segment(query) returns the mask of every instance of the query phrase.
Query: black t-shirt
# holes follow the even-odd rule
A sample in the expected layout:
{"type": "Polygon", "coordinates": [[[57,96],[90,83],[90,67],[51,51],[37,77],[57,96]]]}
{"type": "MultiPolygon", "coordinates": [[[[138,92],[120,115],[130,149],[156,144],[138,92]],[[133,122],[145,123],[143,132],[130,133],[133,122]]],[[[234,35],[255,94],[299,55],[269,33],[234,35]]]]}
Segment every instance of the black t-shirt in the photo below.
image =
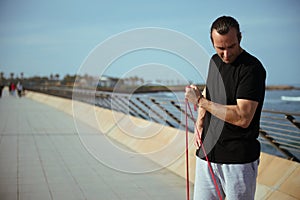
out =
{"type": "MultiPolygon", "coordinates": [[[[214,102],[226,105],[237,105],[237,99],[246,99],[259,102],[257,109],[249,127],[243,128],[223,121],[219,119],[207,112],[204,121],[204,125],[202,137],[205,149],[208,154],[208,158],[211,162],[227,164],[239,164],[252,162],[259,158],[260,152],[260,145],[257,139],[259,135],[259,122],[265,94],[265,86],[266,72],[263,66],[259,60],[245,51],[243,51],[232,64],[223,63],[221,59],[216,53],[211,59],[206,86],[206,98],[214,102]]],[[[196,155],[204,159],[204,155],[201,149],[196,152],[196,155]]]]}

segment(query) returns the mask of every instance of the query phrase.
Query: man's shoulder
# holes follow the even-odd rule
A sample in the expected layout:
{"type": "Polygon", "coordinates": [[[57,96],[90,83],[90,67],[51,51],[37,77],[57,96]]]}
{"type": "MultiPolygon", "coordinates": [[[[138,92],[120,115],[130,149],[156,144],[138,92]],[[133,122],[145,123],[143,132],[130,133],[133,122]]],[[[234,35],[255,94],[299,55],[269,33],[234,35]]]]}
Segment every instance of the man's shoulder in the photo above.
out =
{"type": "Polygon", "coordinates": [[[261,65],[262,67],[262,64],[259,59],[255,56],[251,54],[244,50],[242,54],[242,57],[241,57],[243,61],[244,62],[246,63],[244,64],[253,65],[261,65]]]}
{"type": "Polygon", "coordinates": [[[221,58],[217,55],[219,54],[214,54],[211,58],[211,65],[213,62],[214,65],[219,66],[222,62],[221,58]]]}
{"type": "Polygon", "coordinates": [[[240,65],[239,64],[241,70],[240,71],[241,74],[253,74],[257,77],[261,76],[259,77],[265,78],[266,76],[266,71],[263,65],[258,58],[257,58],[249,53],[245,51],[244,50],[242,57],[243,58],[239,61],[241,62],[240,65]]]}
{"type": "Polygon", "coordinates": [[[213,54],[211,58],[212,60],[216,61],[217,60],[221,60],[221,58],[217,55],[219,54],[213,54]]]}

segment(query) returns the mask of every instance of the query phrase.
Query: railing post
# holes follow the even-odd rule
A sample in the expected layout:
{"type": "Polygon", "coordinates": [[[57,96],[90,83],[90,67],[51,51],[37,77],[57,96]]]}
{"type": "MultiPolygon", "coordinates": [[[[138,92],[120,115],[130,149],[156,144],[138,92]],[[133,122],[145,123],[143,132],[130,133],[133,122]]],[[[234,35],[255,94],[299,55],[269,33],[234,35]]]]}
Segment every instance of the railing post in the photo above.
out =
{"type": "MultiPolygon", "coordinates": [[[[181,125],[181,121],[178,119],[171,113],[166,109],[159,104],[155,99],[151,99],[152,102],[156,105],[162,110],[170,117],[178,124],[181,125]]],[[[167,119],[166,122],[168,122],[167,119]]]]}
{"type": "Polygon", "coordinates": [[[287,114],[285,114],[285,118],[289,121],[299,129],[300,129],[300,122],[297,122],[295,118],[291,115],[287,114]]]}
{"type": "Polygon", "coordinates": [[[139,98],[136,98],[139,102],[143,104],[146,108],[150,110],[162,120],[166,122],[169,126],[174,127],[174,125],[172,124],[161,116],[161,115],[154,110],[147,104],[139,98]]]}

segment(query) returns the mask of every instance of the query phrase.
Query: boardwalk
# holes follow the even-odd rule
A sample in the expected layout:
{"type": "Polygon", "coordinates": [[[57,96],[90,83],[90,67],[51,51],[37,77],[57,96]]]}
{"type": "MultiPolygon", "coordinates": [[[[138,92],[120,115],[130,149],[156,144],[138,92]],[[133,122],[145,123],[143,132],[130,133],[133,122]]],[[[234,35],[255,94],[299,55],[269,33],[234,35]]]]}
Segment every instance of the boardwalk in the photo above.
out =
{"type": "MultiPolygon", "coordinates": [[[[186,195],[185,190],[185,180],[178,176],[164,169],[150,173],[134,174],[121,172],[110,168],[95,159],[83,146],[77,133],[73,120],[71,116],[53,108],[26,98],[19,98],[8,96],[7,91],[4,91],[4,96],[0,100],[0,200],[20,199],[24,200],[71,199],[90,199],[117,200],[126,199],[135,200],[177,199],[184,200],[186,195]]],[[[84,124],[79,124],[88,132],[97,132],[94,129],[84,124]]],[[[145,165],[149,164],[153,165],[150,160],[140,158],[140,163],[145,165]]],[[[103,151],[109,153],[109,149],[103,149],[103,151]]]]}

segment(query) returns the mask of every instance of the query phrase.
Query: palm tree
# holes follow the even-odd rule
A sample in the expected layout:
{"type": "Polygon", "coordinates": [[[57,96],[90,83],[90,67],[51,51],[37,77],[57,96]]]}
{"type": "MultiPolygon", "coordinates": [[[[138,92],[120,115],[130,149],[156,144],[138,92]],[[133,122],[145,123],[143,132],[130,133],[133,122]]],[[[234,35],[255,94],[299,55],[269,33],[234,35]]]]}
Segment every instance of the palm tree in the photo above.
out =
{"type": "Polygon", "coordinates": [[[56,80],[59,80],[60,75],[58,73],[56,74],[55,75],[56,80]]]}
{"type": "Polygon", "coordinates": [[[4,77],[4,72],[0,72],[0,79],[1,81],[4,77]]]}
{"type": "Polygon", "coordinates": [[[144,80],[143,78],[140,78],[140,83],[143,85],[145,81],[144,80]]]}
{"type": "Polygon", "coordinates": [[[14,78],[14,73],[10,73],[10,79],[13,80],[14,78]]]}

